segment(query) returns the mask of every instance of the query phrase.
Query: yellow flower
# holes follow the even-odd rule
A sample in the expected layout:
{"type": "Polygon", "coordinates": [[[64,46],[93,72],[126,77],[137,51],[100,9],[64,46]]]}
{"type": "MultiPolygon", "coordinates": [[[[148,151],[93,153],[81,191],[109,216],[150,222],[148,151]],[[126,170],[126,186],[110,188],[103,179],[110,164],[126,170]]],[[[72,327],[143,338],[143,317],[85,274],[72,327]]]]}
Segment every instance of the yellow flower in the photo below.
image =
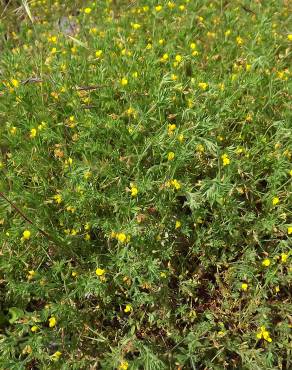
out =
{"type": "Polygon", "coordinates": [[[169,1],[167,4],[170,9],[176,8],[174,7],[177,5],[173,2],[169,1]]]}
{"type": "Polygon", "coordinates": [[[288,40],[291,41],[292,41],[292,34],[288,34],[287,37],[288,40]]]}
{"type": "Polygon", "coordinates": [[[36,274],[37,273],[33,270],[29,270],[31,271],[28,271],[28,277],[27,275],[28,280],[32,280],[36,274]]]}
{"type": "Polygon", "coordinates": [[[161,61],[164,62],[166,62],[168,60],[169,56],[166,52],[165,54],[163,54],[162,58],[161,56],[161,61]]]}
{"type": "Polygon", "coordinates": [[[11,83],[13,86],[14,87],[16,88],[19,87],[19,81],[15,79],[13,79],[12,78],[11,83]]]}
{"type": "Polygon", "coordinates": [[[90,14],[92,10],[92,9],[88,7],[84,9],[84,13],[86,14],[90,14]]]}
{"type": "Polygon", "coordinates": [[[22,238],[25,240],[29,240],[31,236],[31,232],[29,230],[25,230],[24,229],[22,238]]]}
{"type": "Polygon", "coordinates": [[[203,90],[205,91],[207,89],[208,85],[207,83],[201,82],[199,84],[198,82],[198,87],[203,90]]]}
{"type": "Polygon", "coordinates": [[[127,78],[123,77],[121,80],[121,84],[122,86],[126,86],[128,83],[128,82],[127,78]]]}
{"type": "Polygon", "coordinates": [[[287,261],[288,255],[284,253],[281,253],[281,261],[282,263],[286,263],[287,261]]]}
{"type": "Polygon", "coordinates": [[[236,42],[239,46],[243,44],[243,39],[239,36],[236,37],[236,42]]]}
{"type": "Polygon", "coordinates": [[[231,30],[229,28],[225,33],[225,35],[226,37],[230,35],[231,34],[231,30]]]}
{"type": "Polygon", "coordinates": [[[181,144],[184,140],[184,135],[182,134],[181,133],[178,137],[178,140],[181,144]]]}
{"type": "Polygon", "coordinates": [[[35,333],[39,328],[37,328],[39,327],[35,325],[31,327],[31,332],[35,333]]]}
{"type": "Polygon", "coordinates": [[[137,78],[138,76],[138,72],[136,71],[137,72],[133,72],[132,75],[133,78],[137,78]]]}
{"type": "Polygon", "coordinates": [[[136,30],[137,30],[142,27],[141,26],[141,25],[137,23],[131,23],[132,28],[136,30]]]}
{"type": "Polygon", "coordinates": [[[168,134],[171,136],[176,128],[176,125],[174,124],[168,124],[168,134]]]}
{"type": "Polygon", "coordinates": [[[184,5],[180,5],[179,8],[182,12],[183,11],[185,10],[185,6],[184,5]]]}
{"type": "Polygon", "coordinates": [[[95,53],[96,58],[100,58],[102,56],[103,52],[102,50],[97,50],[95,53]]]}
{"type": "Polygon", "coordinates": [[[136,197],[138,193],[138,188],[134,186],[132,186],[131,189],[131,195],[132,197],[136,197]]]}
{"type": "Polygon", "coordinates": [[[159,39],[159,42],[158,40],[159,45],[163,45],[165,41],[164,39],[159,39]]]}
{"type": "Polygon", "coordinates": [[[175,229],[177,229],[181,227],[181,223],[178,219],[175,224],[175,229]]]}
{"type": "Polygon", "coordinates": [[[205,150],[203,145],[201,144],[199,144],[196,146],[196,150],[199,152],[203,153],[204,151],[205,150]]]}
{"type": "Polygon", "coordinates": [[[62,352],[58,351],[56,351],[51,357],[52,360],[54,361],[58,361],[60,357],[62,354],[62,352]]]}
{"type": "Polygon", "coordinates": [[[127,241],[127,237],[125,233],[118,233],[116,236],[117,240],[122,243],[125,243],[127,241]]]}
{"type": "Polygon", "coordinates": [[[11,126],[10,133],[13,135],[16,133],[17,129],[14,125],[12,128],[11,126]]]}
{"type": "Polygon", "coordinates": [[[165,272],[160,272],[160,277],[165,278],[167,277],[165,276],[167,276],[165,272]]]}
{"type": "Polygon", "coordinates": [[[53,196],[53,198],[57,204],[60,204],[62,201],[62,196],[59,194],[57,194],[53,196]]]}
{"type": "Polygon", "coordinates": [[[129,366],[128,362],[126,361],[122,361],[120,364],[118,369],[121,370],[127,370],[129,366]]]}
{"type": "Polygon", "coordinates": [[[131,312],[132,310],[132,306],[129,304],[127,304],[124,309],[124,312],[127,313],[131,312]]]}
{"type": "Polygon", "coordinates": [[[243,291],[247,291],[248,287],[248,284],[246,283],[242,283],[241,288],[243,291]]]}
{"type": "Polygon", "coordinates": [[[52,315],[49,319],[49,327],[52,328],[56,326],[57,322],[56,318],[53,316],[52,315]]]}
{"type": "Polygon", "coordinates": [[[30,131],[30,138],[35,138],[37,134],[37,130],[34,128],[33,127],[30,131]]]}
{"type": "Polygon", "coordinates": [[[72,277],[77,277],[78,273],[75,271],[74,270],[71,274],[72,277]]]}
{"type": "Polygon", "coordinates": [[[178,79],[178,76],[174,74],[172,74],[171,77],[172,80],[175,81],[178,79]]]}
{"type": "Polygon", "coordinates": [[[263,339],[269,342],[272,342],[272,338],[271,340],[269,332],[266,330],[265,326],[263,326],[259,329],[261,330],[256,334],[257,339],[263,339]]]}
{"type": "Polygon", "coordinates": [[[246,64],[246,71],[250,71],[251,69],[251,64],[246,64]]]}
{"type": "Polygon", "coordinates": [[[223,154],[221,157],[223,164],[223,166],[229,165],[230,164],[230,160],[227,154],[223,154]]]}
{"type": "Polygon", "coordinates": [[[173,152],[169,152],[167,156],[167,157],[169,161],[174,159],[175,155],[175,153],[173,152]]]}
{"type": "Polygon", "coordinates": [[[263,260],[262,265],[265,267],[269,267],[271,262],[270,259],[267,258],[263,260]]]}
{"type": "Polygon", "coordinates": [[[97,276],[101,276],[105,274],[105,270],[103,269],[97,268],[95,272],[97,276]]]}
{"type": "Polygon", "coordinates": [[[181,187],[180,183],[175,179],[171,180],[171,185],[177,190],[179,190],[181,187]]]}
{"type": "Polygon", "coordinates": [[[91,237],[89,233],[86,233],[84,237],[85,242],[86,241],[88,241],[92,238],[91,237]]]}
{"type": "Polygon", "coordinates": [[[182,61],[182,56],[180,55],[176,55],[175,57],[175,61],[179,63],[182,61]]]}
{"type": "Polygon", "coordinates": [[[158,13],[159,12],[162,10],[162,6],[161,5],[157,5],[156,7],[155,5],[155,9],[158,13]]]}
{"type": "Polygon", "coordinates": [[[289,226],[287,230],[288,235],[292,234],[292,226],[289,226]]]}
{"type": "Polygon", "coordinates": [[[274,197],[272,200],[272,203],[274,206],[278,204],[280,200],[279,199],[278,197],[274,197]]]}

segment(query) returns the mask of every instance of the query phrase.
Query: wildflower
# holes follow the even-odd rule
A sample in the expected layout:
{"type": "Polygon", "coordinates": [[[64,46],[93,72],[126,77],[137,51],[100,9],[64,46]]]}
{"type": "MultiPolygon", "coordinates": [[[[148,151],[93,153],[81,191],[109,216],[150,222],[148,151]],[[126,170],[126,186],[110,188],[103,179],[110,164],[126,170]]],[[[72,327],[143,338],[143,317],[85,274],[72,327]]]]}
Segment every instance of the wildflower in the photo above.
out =
{"type": "Polygon", "coordinates": [[[190,48],[193,50],[197,49],[196,48],[196,42],[195,44],[194,42],[190,44],[190,48]]]}
{"type": "Polygon", "coordinates": [[[89,233],[86,233],[84,237],[85,242],[86,241],[88,241],[92,238],[91,237],[89,233]]]}
{"type": "Polygon", "coordinates": [[[88,7],[84,9],[84,13],[86,14],[90,14],[92,10],[92,9],[88,7]]]}
{"type": "Polygon", "coordinates": [[[265,326],[261,326],[260,329],[260,330],[256,335],[257,339],[263,339],[267,341],[268,342],[272,342],[272,339],[271,339],[269,331],[266,330],[265,326]]]}
{"type": "Polygon", "coordinates": [[[35,333],[39,328],[37,328],[39,327],[35,325],[31,327],[31,332],[35,333]]]}
{"type": "Polygon", "coordinates": [[[241,288],[243,291],[247,291],[248,287],[248,284],[246,283],[242,283],[241,288]]]}
{"type": "Polygon", "coordinates": [[[175,155],[175,153],[173,152],[169,152],[167,156],[167,158],[169,161],[174,159],[175,155]]]}
{"type": "Polygon", "coordinates": [[[170,1],[167,3],[167,4],[170,9],[171,9],[175,8],[176,4],[174,2],[170,1]]]}
{"type": "Polygon", "coordinates": [[[137,30],[141,28],[141,25],[137,23],[131,23],[132,28],[135,30],[137,30]]]}
{"type": "Polygon", "coordinates": [[[278,204],[280,200],[279,199],[278,197],[274,197],[272,200],[272,203],[274,206],[278,204]]]}
{"type": "Polygon", "coordinates": [[[127,239],[127,238],[126,234],[122,233],[118,233],[116,236],[117,240],[122,243],[125,243],[127,239]]]}
{"type": "Polygon", "coordinates": [[[158,43],[160,44],[158,45],[162,45],[166,42],[165,41],[164,39],[159,39],[158,43]]]}
{"type": "Polygon", "coordinates": [[[287,261],[288,255],[284,253],[281,253],[281,261],[282,263],[286,263],[287,261]]]}
{"type": "Polygon", "coordinates": [[[269,267],[271,262],[270,259],[267,258],[263,260],[262,265],[265,267],[269,267]]]}
{"type": "Polygon", "coordinates": [[[78,275],[79,274],[75,271],[74,270],[71,274],[72,277],[77,277],[78,275]]]}
{"type": "Polygon", "coordinates": [[[34,128],[33,127],[30,131],[30,138],[35,138],[37,134],[37,130],[34,128]]]}
{"type": "Polygon", "coordinates": [[[287,37],[288,40],[291,41],[292,41],[292,34],[288,34],[287,37]]]}
{"type": "Polygon", "coordinates": [[[181,223],[178,219],[175,224],[175,229],[177,229],[181,227],[181,223]]]}
{"type": "Polygon", "coordinates": [[[31,236],[31,232],[28,230],[24,230],[23,233],[23,237],[22,235],[23,240],[29,240],[31,236]]]}
{"type": "Polygon", "coordinates": [[[14,125],[12,128],[11,126],[10,133],[13,135],[16,133],[17,129],[14,125]]]}
{"type": "Polygon", "coordinates": [[[196,150],[201,153],[203,153],[205,149],[203,148],[205,147],[201,144],[199,144],[196,146],[196,150]]]}
{"type": "Polygon", "coordinates": [[[243,44],[243,39],[239,36],[236,37],[236,42],[239,46],[243,44]]]}
{"type": "Polygon", "coordinates": [[[51,357],[52,360],[54,361],[58,361],[60,357],[62,354],[62,352],[58,351],[56,351],[51,357]]]}
{"type": "Polygon", "coordinates": [[[136,197],[138,193],[138,188],[134,186],[132,186],[131,189],[131,195],[132,197],[136,197]]]}
{"type": "Polygon", "coordinates": [[[288,235],[292,234],[292,226],[289,226],[287,230],[288,235]]]}
{"type": "Polygon", "coordinates": [[[169,124],[168,127],[168,132],[169,136],[173,135],[174,130],[175,132],[176,126],[175,124],[169,124]]]}
{"type": "Polygon", "coordinates": [[[246,70],[247,72],[251,70],[251,64],[246,64],[246,70]]]}
{"type": "Polygon", "coordinates": [[[184,5],[180,5],[179,8],[182,12],[183,11],[185,10],[185,6],[184,5]]]}
{"type": "Polygon", "coordinates": [[[126,361],[122,361],[120,364],[118,369],[121,370],[127,370],[129,366],[128,362],[126,361]]]}
{"type": "Polygon", "coordinates": [[[126,86],[128,83],[128,82],[127,78],[123,77],[121,80],[121,84],[122,86],[126,86]]]}
{"type": "Polygon", "coordinates": [[[180,55],[176,55],[175,57],[175,61],[179,63],[182,61],[182,56],[180,55]]]}
{"type": "Polygon", "coordinates": [[[152,48],[152,44],[150,43],[149,42],[146,46],[146,50],[151,50],[152,48]]]}
{"type": "Polygon", "coordinates": [[[175,179],[173,179],[169,181],[166,184],[167,187],[172,187],[176,189],[177,190],[179,190],[181,187],[180,183],[175,179]]]}
{"type": "Polygon", "coordinates": [[[37,273],[33,270],[29,270],[31,271],[28,271],[28,277],[27,275],[28,280],[32,280],[36,274],[37,273]]]}
{"type": "Polygon", "coordinates": [[[163,62],[166,62],[168,60],[169,56],[166,52],[165,55],[164,53],[160,60],[163,62]]]}
{"type": "Polygon", "coordinates": [[[198,87],[203,90],[205,91],[207,89],[208,85],[207,83],[201,82],[199,84],[198,82],[198,87]]]}
{"type": "Polygon", "coordinates": [[[172,74],[171,77],[172,80],[175,81],[178,79],[178,76],[174,74],[172,74]]]}
{"type": "Polygon", "coordinates": [[[277,294],[280,290],[280,287],[278,286],[275,287],[275,291],[277,294]]]}
{"type": "Polygon", "coordinates": [[[56,326],[57,322],[56,318],[53,316],[52,315],[49,319],[49,327],[52,328],[56,326]]]}
{"type": "Polygon", "coordinates": [[[102,50],[97,50],[95,53],[96,58],[100,58],[102,56],[103,52],[102,50]]]}
{"type": "Polygon", "coordinates": [[[97,268],[95,272],[97,276],[101,276],[105,274],[105,270],[103,269],[97,268]]]}
{"type": "Polygon", "coordinates": [[[229,28],[226,32],[225,30],[225,35],[226,37],[230,35],[231,34],[231,30],[229,28]]]}
{"type": "Polygon", "coordinates": [[[53,198],[57,204],[60,204],[62,201],[62,196],[59,194],[57,194],[53,196],[53,198]]]}
{"type": "Polygon", "coordinates": [[[135,78],[139,77],[138,76],[138,72],[136,71],[132,73],[132,77],[135,78]]]}
{"type": "Polygon", "coordinates": [[[230,160],[227,154],[223,154],[221,157],[223,164],[223,166],[226,166],[230,164],[230,160]]]}
{"type": "Polygon", "coordinates": [[[156,12],[160,12],[162,10],[162,6],[160,5],[159,5],[155,6],[155,8],[156,12]]]}
{"type": "Polygon", "coordinates": [[[129,304],[127,304],[124,309],[124,312],[127,313],[131,312],[132,310],[132,306],[129,304]]]}
{"type": "Polygon", "coordinates": [[[160,277],[165,278],[167,277],[165,276],[167,276],[165,272],[161,272],[160,275],[160,277]]]}

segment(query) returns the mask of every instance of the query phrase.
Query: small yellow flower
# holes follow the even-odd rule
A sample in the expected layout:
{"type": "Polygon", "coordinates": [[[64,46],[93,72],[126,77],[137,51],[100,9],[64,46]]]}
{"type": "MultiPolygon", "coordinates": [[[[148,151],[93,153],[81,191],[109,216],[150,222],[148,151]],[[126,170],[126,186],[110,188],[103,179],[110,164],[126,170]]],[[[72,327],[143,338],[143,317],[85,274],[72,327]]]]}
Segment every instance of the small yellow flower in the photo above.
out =
{"type": "Polygon", "coordinates": [[[236,37],[236,42],[239,46],[243,44],[243,39],[239,36],[236,37]]]}
{"type": "Polygon", "coordinates": [[[52,360],[54,361],[58,361],[60,357],[62,354],[62,352],[58,351],[56,351],[51,357],[52,360]]]}
{"type": "Polygon", "coordinates": [[[138,193],[138,188],[134,186],[132,186],[131,189],[131,195],[132,197],[136,197],[138,193]]]}
{"type": "Polygon", "coordinates": [[[92,9],[88,7],[84,9],[84,13],[86,14],[90,14],[92,10],[92,9]]]}
{"type": "Polygon", "coordinates": [[[159,12],[162,10],[162,6],[161,5],[157,5],[156,7],[155,5],[155,9],[158,13],[159,12]]]}
{"type": "Polygon", "coordinates": [[[22,238],[25,240],[29,240],[31,236],[31,232],[29,230],[25,230],[24,229],[22,238]]]}
{"type": "Polygon", "coordinates": [[[203,82],[199,82],[201,83],[198,83],[198,86],[200,89],[205,91],[208,87],[208,84],[203,82]]]}
{"type": "Polygon", "coordinates": [[[272,340],[270,336],[269,331],[266,330],[265,326],[263,326],[259,329],[261,330],[256,334],[257,339],[263,339],[267,341],[268,342],[272,342],[272,340]]]}
{"type": "Polygon", "coordinates": [[[126,361],[122,361],[120,364],[118,369],[121,370],[127,370],[129,366],[128,362],[126,361]]]}
{"type": "Polygon", "coordinates": [[[60,204],[62,201],[62,196],[59,194],[57,194],[53,196],[53,198],[57,204],[60,204]]]}
{"type": "Polygon", "coordinates": [[[288,40],[291,41],[292,41],[292,34],[288,34],[287,37],[288,40]]]}
{"type": "Polygon", "coordinates": [[[175,8],[176,4],[174,2],[170,1],[167,3],[167,4],[170,9],[171,9],[175,8]]]}
{"type": "Polygon", "coordinates": [[[226,37],[230,35],[231,34],[231,30],[229,28],[226,32],[225,30],[225,35],[226,37]]]}
{"type": "Polygon", "coordinates": [[[288,235],[292,234],[292,226],[289,226],[287,230],[288,235]]]}
{"type": "Polygon", "coordinates": [[[14,87],[16,88],[19,87],[19,81],[15,79],[13,79],[12,78],[11,83],[13,86],[14,87]]]}
{"type": "Polygon", "coordinates": [[[176,126],[175,124],[169,124],[168,127],[168,133],[170,136],[173,135],[174,130],[175,132],[176,126]]]}
{"type": "Polygon", "coordinates": [[[37,328],[39,327],[35,325],[31,327],[31,332],[35,333],[39,328],[37,328]]]}
{"type": "Polygon", "coordinates": [[[57,322],[56,318],[53,316],[52,315],[49,319],[49,327],[52,328],[56,326],[57,322]]]}
{"type": "Polygon", "coordinates": [[[175,155],[175,153],[173,152],[169,152],[167,156],[167,159],[170,161],[174,159],[175,155]]]}
{"type": "Polygon", "coordinates": [[[163,56],[161,57],[161,61],[164,62],[165,62],[169,59],[169,55],[167,53],[163,54],[163,56]]]}
{"type": "Polygon", "coordinates": [[[118,233],[116,236],[117,240],[122,243],[125,243],[127,241],[127,237],[125,233],[118,233]]]}
{"type": "Polygon", "coordinates": [[[105,274],[105,270],[103,269],[97,268],[95,272],[97,276],[101,276],[105,274]]]}
{"type": "Polygon", "coordinates": [[[127,78],[123,77],[121,80],[121,84],[122,86],[126,86],[128,83],[128,82],[127,78]]]}
{"type": "Polygon", "coordinates": [[[180,55],[176,55],[175,57],[175,61],[179,63],[182,61],[182,56],[180,55]]]}
{"type": "Polygon", "coordinates": [[[230,160],[227,154],[223,154],[221,157],[223,164],[223,166],[226,166],[230,164],[230,160]]]}
{"type": "Polygon", "coordinates": [[[177,136],[179,137],[177,138],[180,143],[182,143],[184,140],[184,136],[185,135],[181,134],[177,136]]]}
{"type": "Polygon", "coordinates": [[[79,274],[75,271],[74,270],[71,274],[72,277],[77,277],[78,275],[79,274]]]}
{"type": "Polygon", "coordinates": [[[262,265],[265,267],[269,267],[271,263],[270,259],[267,258],[263,260],[262,265]]]}
{"type": "Polygon", "coordinates": [[[37,134],[37,130],[34,128],[33,127],[30,131],[30,138],[35,138],[37,134]]]}
{"type": "Polygon", "coordinates": [[[177,229],[181,227],[181,223],[178,219],[175,224],[175,229],[177,229]]]}
{"type": "Polygon", "coordinates": [[[243,291],[247,291],[248,287],[248,284],[246,283],[242,283],[241,288],[243,291]]]}
{"type": "Polygon", "coordinates": [[[272,200],[272,203],[274,206],[278,204],[280,200],[279,199],[278,197],[274,197],[272,200]]]}
{"type": "Polygon", "coordinates": [[[160,272],[160,277],[165,278],[167,277],[165,276],[167,276],[165,272],[160,272]]]}
{"type": "Polygon", "coordinates": [[[288,255],[284,253],[281,253],[281,261],[282,263],[286,263],[288,258],[288,255]]]}
{"type": "Polygon", "coordinates": [[[28,280],[31,280],[35,277],[36,273],[34,270],[30,270],[29,272],[28,270],[28,277],[27,275],[28,280]]]}
{"type": "Polygon", "coordinates": [[[160,44],[158,45],[162,45],[166,42],[165,41],[164,39],[159,39],[158,43],[160,44]]]}
{"type": "Polygon", "coordinates": [[[127,304],[124,309],[124,312],[127,313],[131,312],[132,310],[132,306],[129,304],[127,304]]]}
{"type": "Polygon", "coordinates": [[[95,53],[96,58],[100,58],[102,56],[103,52],[102,50],[97,50],[95,53]]]}
{"type": "Polygon", "coordinates": [[[179,190],[181,187],[180,183],[175,179],[172,179],[174,180],[170,180],[172,181],[170,182],[173,187],[177,190],[179,190]]]}
{"type": "Polygon", "coordinates": [[[86,233],[84,237],[85,242],[86,241],[88,241],[92,238],[91,237],[89,233],[86,233]]]}
{"type": "Polygon", "coordinates": [[[178,76],[174,74],[172,74],[171,77],[172,80],[175,81],[178,79],[178,76]]]}
{"type": "Polygon", "coordinates": [[[137,30],[141,28],[141,25],[137,23],[131,23],[132,28],[135,30],[137,30]]]}
{"type": "Polygon", "coordinates": [[[196,48],[196,42],[195,44],[194,42],[190,44],[190,48],[193,50],[197,49],[196,48]]]}

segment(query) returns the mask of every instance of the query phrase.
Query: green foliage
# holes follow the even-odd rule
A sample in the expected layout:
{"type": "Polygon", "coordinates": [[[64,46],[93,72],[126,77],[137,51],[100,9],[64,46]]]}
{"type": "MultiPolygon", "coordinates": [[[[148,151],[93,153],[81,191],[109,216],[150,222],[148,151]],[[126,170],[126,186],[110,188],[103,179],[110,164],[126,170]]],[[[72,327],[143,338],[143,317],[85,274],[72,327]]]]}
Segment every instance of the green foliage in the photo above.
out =
{"type": "Polygon", "coordinates": [[[286,1],[160,1],[33,1],[5,3],[0,24],[1,50],[0,73],[0,246],[0,369],[251,369],[288,369],[291,365],[291,237],[292,233],[291,208],[291,68],[291,18],[286,1]]]}

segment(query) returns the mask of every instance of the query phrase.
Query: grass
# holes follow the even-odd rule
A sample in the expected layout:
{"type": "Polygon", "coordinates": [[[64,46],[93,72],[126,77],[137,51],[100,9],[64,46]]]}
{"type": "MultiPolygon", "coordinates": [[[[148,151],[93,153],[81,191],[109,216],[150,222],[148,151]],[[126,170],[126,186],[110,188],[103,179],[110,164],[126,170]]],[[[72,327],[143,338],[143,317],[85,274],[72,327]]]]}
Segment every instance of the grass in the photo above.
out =
{"type": "Polygon", "coordinates": [[[291,84],[291,18],[286,1],[155,1],[51,1],[2,2],[1,20],[0,103],[0,228],[0,369],[255,369],[287,369],[291,367],[291,207],[291,84]]]}

